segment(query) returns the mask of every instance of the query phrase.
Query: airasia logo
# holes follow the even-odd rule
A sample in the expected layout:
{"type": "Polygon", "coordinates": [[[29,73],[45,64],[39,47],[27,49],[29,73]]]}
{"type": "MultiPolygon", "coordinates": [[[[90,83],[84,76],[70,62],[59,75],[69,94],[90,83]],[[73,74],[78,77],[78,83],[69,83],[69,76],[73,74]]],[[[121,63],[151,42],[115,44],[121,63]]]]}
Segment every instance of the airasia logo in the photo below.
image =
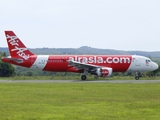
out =
{"type": "Polygon", "coordinates": [[[12,46],[14,47],[10,50],[12,51],[16,51],[16,54],[21,57],[25,59],[26,60],[30,59],[29,58],[29,55],[26,55],[24,52],[28,49],[26,48],[20,48],[19,46],[19,42],[18,44],[19,40],[16,39],[18,39],[17,36],[11,36],[7,35],[6,37],[8,40],[9,38],[8,43],[12,46]]]}
{"type": "Polygon", "coordinates": [[[75,56],[73,57],[69,57],[69,60],[74,61],[85,63],[109,63],[109,64],[113,63],[117,64],[118,63],[131,63],[131,58],[129,57],[122,57],[124,56],[116,57],[112,56],[114,57],[107,57],[93,56],[87,57],[81,56],[83,57],[79,56],[75,56]]]}
{"type": "Polygon", "coordinates": [[[101,69],[101,76],[108,76],[109,72],[109,70],[105,69],[101,69]]]}

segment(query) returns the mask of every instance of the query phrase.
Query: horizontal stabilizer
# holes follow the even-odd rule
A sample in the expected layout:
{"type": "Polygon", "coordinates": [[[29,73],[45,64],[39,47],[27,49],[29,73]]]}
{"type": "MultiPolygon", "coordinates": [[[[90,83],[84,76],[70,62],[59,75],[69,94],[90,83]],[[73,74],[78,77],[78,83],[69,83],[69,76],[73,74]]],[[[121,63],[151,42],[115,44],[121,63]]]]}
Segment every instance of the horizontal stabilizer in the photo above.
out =
{"type": "Polygon", "coordinates": [[[17,63],[23,63],[25,61],[23,59],[19,58],[6,57],[3,57],[3,59],[7,59],[7,60],[16,62],[17,63]]]}

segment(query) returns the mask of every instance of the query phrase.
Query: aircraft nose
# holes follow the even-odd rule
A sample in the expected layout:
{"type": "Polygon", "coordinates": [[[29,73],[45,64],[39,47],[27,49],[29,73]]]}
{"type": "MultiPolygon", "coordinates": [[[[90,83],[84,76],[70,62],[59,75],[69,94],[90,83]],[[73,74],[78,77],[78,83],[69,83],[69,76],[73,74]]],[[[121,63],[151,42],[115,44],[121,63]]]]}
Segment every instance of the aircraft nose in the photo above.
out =
{"type": "Polygon", "coordinates": [[[157,63],[154,63],[153,68],[155,70],[157,70],[159,67],[157,63]]]}

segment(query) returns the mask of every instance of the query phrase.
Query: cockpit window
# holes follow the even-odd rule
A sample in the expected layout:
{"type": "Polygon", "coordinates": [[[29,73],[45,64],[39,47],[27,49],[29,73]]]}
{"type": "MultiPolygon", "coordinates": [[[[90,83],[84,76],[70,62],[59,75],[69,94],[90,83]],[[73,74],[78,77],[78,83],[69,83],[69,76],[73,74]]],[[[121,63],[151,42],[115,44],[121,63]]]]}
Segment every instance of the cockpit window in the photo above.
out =
{"type": "Polygon", "coordinates": [[[147,59],[146,62],[151,62],[151,60],[147,59]]]}

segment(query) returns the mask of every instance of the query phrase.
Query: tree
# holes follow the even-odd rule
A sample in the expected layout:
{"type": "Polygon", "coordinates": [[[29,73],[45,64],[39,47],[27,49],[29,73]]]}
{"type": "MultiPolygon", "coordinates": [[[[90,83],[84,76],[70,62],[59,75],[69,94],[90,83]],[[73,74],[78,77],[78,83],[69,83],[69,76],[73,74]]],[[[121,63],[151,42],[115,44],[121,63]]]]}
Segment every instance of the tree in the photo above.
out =
{"type": "MultiPolygon", "coordinates": [[[[15,72],[15,71],[14,67],[10,64],[9,63],[5,63],[0,60],[0,72],[0,77],[6,77],[13,76],[15,72]]],[[[0,51],[0,59],[1,59],[2,56],[6,54],[5,53],[1,53],[0,51]]]]}
{"type": "Polygon", "coordinates": [[[0,60],[0,77],[6,77],[13,76],[15,72],[15,70],[13,66],[11,64],[2,62],[0,60]]]}

